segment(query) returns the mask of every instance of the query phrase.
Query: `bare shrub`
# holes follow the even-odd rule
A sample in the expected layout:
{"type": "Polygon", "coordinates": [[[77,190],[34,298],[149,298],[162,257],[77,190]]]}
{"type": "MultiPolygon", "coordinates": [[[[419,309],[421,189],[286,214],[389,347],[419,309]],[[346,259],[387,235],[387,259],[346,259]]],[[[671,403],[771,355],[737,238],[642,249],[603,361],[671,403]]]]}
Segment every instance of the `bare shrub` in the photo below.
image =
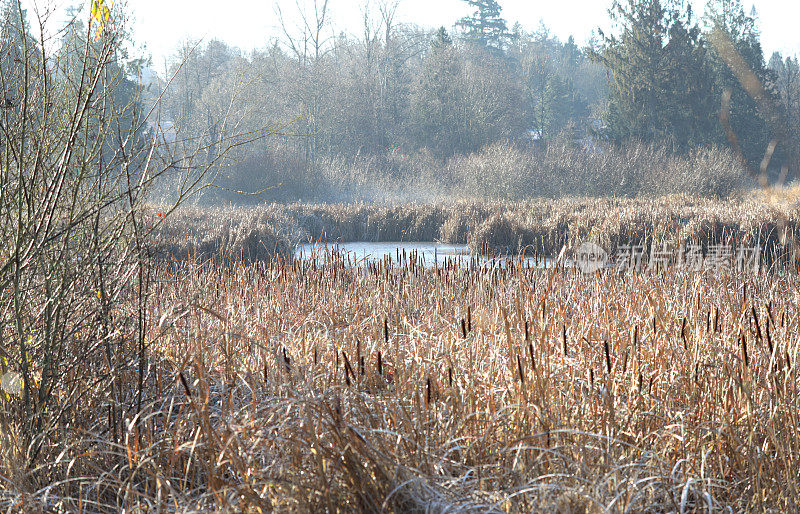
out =
{"type": "Polygon", "coordinates": [[[477,153],[464,157],[454,157],[447,164],[448,173],[456,178],[455,193],[459,197],[493,200],[515,200],[539,197],[556,198],[565,196],[628,197],[642,197],[684,193],[708,197],[724,198],[742,191],[747,187],[746,173],[740,162],[728,151],[721,149],[701,149],[684,156],[674,154],[665,148],[632,143],[619,148],[605,146],[596,151],[581,149],[563,142],[555,142],[543,150],[506,143],[494,144],[477,153]]]}

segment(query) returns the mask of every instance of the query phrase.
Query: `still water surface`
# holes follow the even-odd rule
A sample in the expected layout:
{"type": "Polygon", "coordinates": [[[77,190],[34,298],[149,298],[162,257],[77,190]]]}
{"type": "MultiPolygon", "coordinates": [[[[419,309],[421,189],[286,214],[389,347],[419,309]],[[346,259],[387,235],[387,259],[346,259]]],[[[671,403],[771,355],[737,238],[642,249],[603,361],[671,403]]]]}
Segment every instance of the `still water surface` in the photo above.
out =
{"type": "MultiPolygon", "coordinates": [[[[354,265],[362,265],[369,262],[379,262],[390,261],[395,264],[405,257],[409,261],[414,255],[425,267],[441,266],[448,262],[455,262],[463,266],[467,266],[476,259],[479,265],[484,266],[494,264],[504,266],[509,260],[519,264],[521,256],[495,257],[477,256],[471,252],[467,245],[460,245],[426,242],[350,242],[348,243],[307,243],[298,245],[295,251],[295,257],[302,260],[310,260],[315,259],[319,263],[324,262],[332,253],[339,252],[345,260],[349,260],[354,265]]],[[[545,267],[544,259],[527,256],[523,259],[524,267],[545,267]]],[[[548,258],[547,267],[551,264],[548,258]]]]}

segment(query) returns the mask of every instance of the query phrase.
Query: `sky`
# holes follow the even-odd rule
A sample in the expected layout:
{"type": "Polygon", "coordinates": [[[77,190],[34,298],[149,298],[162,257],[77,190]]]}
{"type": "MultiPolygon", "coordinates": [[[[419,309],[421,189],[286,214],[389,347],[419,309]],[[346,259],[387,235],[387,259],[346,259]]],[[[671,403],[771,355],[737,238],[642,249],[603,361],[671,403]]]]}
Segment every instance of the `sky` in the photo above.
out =
{"type": "MultiPolygon", "coordinates": [[[[246,51],[264,47],[281,32],[274,0],[127,0],[128,8],[135,18],[134,33],[139,44],[144,44],[154,58],[153,67],[159,68],[181,43],[189,38],[221,39],[246,51]]],[[[572,34],[580,45],[585,43],[597,27],[610,29],[607,9],[612,0],[499,0],[510,28],[517,21],[526,30],[535,30],[542,20],[553,34],[563,40],[572,34]]],[[[753,4],[758,12],[766,59],[776,50],[788,55],[800,55],[800,30],[796,27],[800,15],[800,0],[743,0],[747,12],[753,4]]],[[[428,27],[452,27],[458,19],[470,13],[470,8],[463,0],[400,0],[397,21],[401,23],[409,22],[428,27]]],[[[358,34],[361,30],[365,0],[329,0],[332,32],[358,34]]],[[[292,15],[297,12],[296,0],[279,0],[290,26],[298,20],[292,15]]],[[[705,0],[690,0],[697,14],[704,11],[705,0]]],[[[23,0],[29,4],[45,4],[48,0],[23,0]]],[[[64,5],[80,3],[76,0],[60,0],[64,5]]],[[[297,0],[301,5],[312,0],[297,0]]],[[[372,0],[373,7],[381,0],[372,0]]]]}

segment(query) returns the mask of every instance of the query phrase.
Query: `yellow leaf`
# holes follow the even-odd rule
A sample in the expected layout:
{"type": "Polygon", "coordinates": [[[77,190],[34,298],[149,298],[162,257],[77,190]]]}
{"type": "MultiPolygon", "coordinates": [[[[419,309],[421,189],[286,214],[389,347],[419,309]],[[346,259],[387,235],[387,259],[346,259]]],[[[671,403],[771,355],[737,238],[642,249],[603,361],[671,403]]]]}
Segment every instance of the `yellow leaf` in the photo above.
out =
{"type": "Polygon", "coordinates": [[[99,40],[104,29],[106,21],[110,21],[112,19],[110,9],[113,5],[113,0],[93,0],[92,2],[90,24],[96,20],[98,23],[95,34],[95,41],[99,40]]]}

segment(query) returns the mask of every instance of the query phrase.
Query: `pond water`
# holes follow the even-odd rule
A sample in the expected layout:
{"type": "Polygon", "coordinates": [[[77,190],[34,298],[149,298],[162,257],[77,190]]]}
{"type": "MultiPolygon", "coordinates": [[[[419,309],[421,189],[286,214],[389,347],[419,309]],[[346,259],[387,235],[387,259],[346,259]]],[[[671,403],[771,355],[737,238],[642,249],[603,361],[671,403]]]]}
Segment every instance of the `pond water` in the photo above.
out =
{"type": "MultiPolygon", "coordinates": [[[[345,260],[349,260],[354,265],[362,265],[369,262],[379,262],[390,261],[396,265],[401,260],[409,261],[414,258],[425,267],[433,268],[454,261],[463,267],[475,262],[482,266],[495,264],[504,267],[510,260],[516,264],[520,262],[520,256],[511,256],[491,257],[475,255],[467,245],[459,245],[430,242],[350,242],[346,243],[307,243],[298,245],[295,251],[295,257],[301,260],[315,260],[320,264],[337,251],[345,260]]],[[[551,259],[544,260],[528,256],[522,261],[525,267],[545,267],[551,264],[551,259]]]]}

